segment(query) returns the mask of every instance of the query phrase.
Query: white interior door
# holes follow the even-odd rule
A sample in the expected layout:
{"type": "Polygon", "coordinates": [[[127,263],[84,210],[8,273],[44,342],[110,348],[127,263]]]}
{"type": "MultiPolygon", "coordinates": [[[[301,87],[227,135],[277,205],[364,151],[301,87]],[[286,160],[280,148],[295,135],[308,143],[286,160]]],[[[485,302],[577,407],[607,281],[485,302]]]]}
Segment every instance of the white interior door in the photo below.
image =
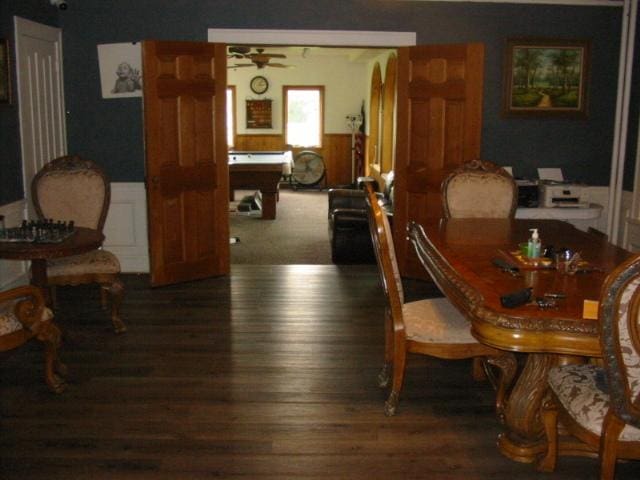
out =
{"type": "Polygon", "coordinates": [[[67,149],[63,79],[61,30],[15,16],[14,18],[15,34],[17,85],[24,187],[28,216],[33,217],[30,187],[31,180],[40,168],[51,159],[66,154],[67,149]]]}

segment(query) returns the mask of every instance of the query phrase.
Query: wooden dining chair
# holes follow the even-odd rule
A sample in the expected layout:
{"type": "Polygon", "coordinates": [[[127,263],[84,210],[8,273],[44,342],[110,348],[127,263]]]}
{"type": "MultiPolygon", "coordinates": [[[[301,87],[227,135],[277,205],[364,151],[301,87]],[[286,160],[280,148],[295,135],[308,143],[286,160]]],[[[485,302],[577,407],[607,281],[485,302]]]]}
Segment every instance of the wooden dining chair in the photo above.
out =
{"type": "MultiPolygon", "coordinates": [[[[403,384],[408,353],[416,353],[444,359],[463,359],[481,356],[501,356],[502,352],[480,343],[471,335],[469,323],[446,298],[435,298],[409,302],[405,302],[402,284],[395,253],[390,225],[387,216],[380,207],[378,197],[370,186],[367,190],[367,201],[369,208],[371,235],[383,289],[387,300],[385,315],[385,358],[383,367],[378,378],[380,387],[392,386],[384,409],[386,415],[391,416],[395,414],[403,384]]],[[[497,407],[502,405],[505,388],[500,387],[497,407]]],[[[508,375],[500,374],[498,383],[505,386],[508,381],[508,375]]]]}
{"type": "MultiPolygon", "coordinates": [[[[31,188],[34,207],[39,218],[57,221],[73,221],[75,226],[95,229],[102,232],[106,219],[110,203],[110,183],[102,169],[92,161],[73,155],[57,158],[44,165],[32,180],[31,188]]],[[[54,259],[47,262],[47,281],[52,291],[52,296],[55,300],[55,287],[63,285],[98,284],[101,289],[101,299],[103,308],[107,307],[107,297],[111,298],[111,319],[114,331],[118,333],[126,332],[126,327],[120,316],[120,308],[125,289],[120,278],[120,265],[116,255],[103,249],[98,249],[87,253],[54,259]]]]}
{"type": "Polygon", "coordinates": [[[44,298],[39,288],[32,286],[24,286],[0,292],[0,352],[5,352],[19,347],[34,338],[42,342],[44,349],[45,366],[44,370],[46,383],[51,391],[55,393],[61,393],[67,387],[63,378],[67,370],[58,358],[58,349],[60,345],[60,332],[53,320],[53,315],[50,309],[45,306],[44,298]]]}
{"type": "Polygon", "coordinates": [[[462,165],[448,175],[444,180],[441,187],[443,199],[444,214],[446,218],[514,218],[517,205],[517,186],[513,178],[505,169],[487,161],[473,160],[462,165]]]}
{"type": "Polygon", "coordinates": [[[542,407],[542,417],[548,442],[547,452],[538,464],[538,469],[542,471],[554,471],[559,454],[598,454],[600,459],[600,480],[614,479],[617,458],[640,459],[640,256],[635,256],[616,268],[607,278],[602,287],[599,304],[600,340],[603,356],[603,367],[593,363],[556,366],[550,370],[548,379],[549,393],[542,407]],[[582,446],[562,450],[558,437],[558,420],[568,433],[582,442],[582,446]]]}

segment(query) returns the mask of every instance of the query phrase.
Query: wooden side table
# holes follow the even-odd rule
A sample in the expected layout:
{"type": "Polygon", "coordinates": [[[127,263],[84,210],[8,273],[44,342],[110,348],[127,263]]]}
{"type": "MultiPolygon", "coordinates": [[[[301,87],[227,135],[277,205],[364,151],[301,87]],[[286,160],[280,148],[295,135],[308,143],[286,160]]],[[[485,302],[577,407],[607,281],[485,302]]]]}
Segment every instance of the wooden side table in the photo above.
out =
{"type": "Polygon", "coordinates": [[[76,227],[73,235],[59,243],[10,242],[0,242],[0,259],[31,260],[31,284],[42,289],[47,305],[51,306],[51,296],[47,284],[47,260],[85,253],[99,248],[104,240],[104,235],[97,230],[80,227],[76,227]]]}

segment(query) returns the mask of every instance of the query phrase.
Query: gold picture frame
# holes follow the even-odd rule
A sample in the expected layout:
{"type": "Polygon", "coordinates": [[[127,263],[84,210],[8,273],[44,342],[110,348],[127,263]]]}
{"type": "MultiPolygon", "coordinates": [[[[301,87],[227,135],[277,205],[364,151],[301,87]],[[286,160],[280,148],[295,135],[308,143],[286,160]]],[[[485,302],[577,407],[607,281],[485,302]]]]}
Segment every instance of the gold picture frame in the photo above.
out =
{"type": "Polygon", "coordinates": [[[0,104],[11,104],[11,77],[9,44],[7,39],[0,39],[0,104]]]}
{"type": "Polygon", "coordinates": [[[586,118],[588,113],[588,94],[590,42],[585,40],[533,39],[519,38],[507,40],[504,76],[504,99],[503,112],[505,116],[518,117],[555,117],[586,118]]]}

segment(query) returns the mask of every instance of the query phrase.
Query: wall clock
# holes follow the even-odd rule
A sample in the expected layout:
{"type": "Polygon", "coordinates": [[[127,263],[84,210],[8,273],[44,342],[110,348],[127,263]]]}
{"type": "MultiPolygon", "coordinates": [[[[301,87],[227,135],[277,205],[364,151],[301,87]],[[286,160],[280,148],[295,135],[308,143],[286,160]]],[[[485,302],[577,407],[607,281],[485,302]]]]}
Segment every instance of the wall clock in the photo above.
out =
{"type": "Polygon", "coordinates": [[[269,85],[268,81],[265,77],[261,76],[256,76],[251,79],[250,83],[250,87],[252,91],[256,94],[261,94],[265,93],[268,89],[269,85]]]}

